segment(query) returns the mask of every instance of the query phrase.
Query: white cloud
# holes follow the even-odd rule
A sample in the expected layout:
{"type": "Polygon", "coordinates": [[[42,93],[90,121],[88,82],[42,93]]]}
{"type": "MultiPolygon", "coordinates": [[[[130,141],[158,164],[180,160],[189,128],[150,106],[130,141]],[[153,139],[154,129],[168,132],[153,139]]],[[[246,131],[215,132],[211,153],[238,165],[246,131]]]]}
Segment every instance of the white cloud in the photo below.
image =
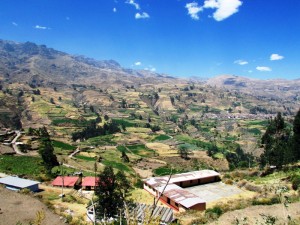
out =
{"type": "Polygon", "coordinates": [[[116,13],[117,11],[117,9],[115,8],[113,8],[113,12],[116,13]]]}
{"type": "MultiPolygon", "coordinates": [[[[242,5],[242,1],[240,0],[205,0],[203,7],[199,7],[197,6],[198,11],[196,14],[196,17],[198,17],[198,12],[202,11],[204,9],[210,8],[212,9],[216,9],[216,10],[213,15],[213,18],[218,21],[221,21],[225,19],[238,12],[238,8],[242,5]]],[[[197,3],[188,3],[191,4],[195,4],[197,5],[197,3]]]]}
{"type": "Polygon", "coordinates": [[[199,6],[198,7],[198,3],[194,2],[190,3],[187,3],[185,7],[186,8],[188,9],[188,15],[190,15],[192,19],[196,20],[200,20],[199,19],[198,13],[204,10],[203,9],[203,8],[199,6]]]}
{"type": "Polygon", "coordinates": [[[125,3],[132,5],[138,10],[140,10],[140,8],[139,4],[134,1],[136,0],[127,0],[125,3]]]}
{"type": "Polygon", "coordinates": [[[269,67],[263,66],[258,66],[255,68],[259,71],[265,72],[269,72],[273,70],[269,67]]]}
{"type": "Polygon", "coordinates": [[[211,8],[212,9],[216,9],[216,10],[213,15],[213,18],[218,21],[221,21],[225,19],[238,12],[238,8],[242,5],[242,1],[240,0],[205,0],[203,7],[199,6],[197,2],[187,3],[185,7],[186,8],[188,9],[188,13],[191,17],[192,19],[199,20],[199,13],[203,11],[203,9],[211,8]]]}
{"type": "Polygon", "coordinates": [[[219,3],[215,0],[207,0],[204,2],[204,6],[202,7],[207,8],[218,8],[219,7],[219,3]]]}
{"type": "Polygon", "coordinates": [[[19,25],[15,22],[12,22],[13,27],[14,26],[18,26],[19,25]]]}
{"type": "Polygon", "coordinates": [[[248,64],[248,62],[244,60],[235,60],[234,62],[235,64],[244,65],[248,64]]]}
{"type": "Polygon", "coordinates": [[[46,30],[44,29],[50,29],[50,28],[43,26],[37,25],[33,28],[38,29],[46,30]]]}
{"type": "Polygon", "coordinates": [[[143,19],[150,18],[149,14],[145,12],[141,13],[136,13],[135,16],[136,19],[143,19]]]}
{"type": "Polygon", "coordinates": [[[144,68],[144,70],[151,71],[152,72],[156,72],[156,68],[151,65],[149,65],[149,66],[144,68]]]}
{"type": "Polygon", "coordinates": [[[270,60],[272,61],[277,60],[281,60],[285,57],[278,54],[273,54],[270,56],[270,60]]]}
{"type": "Polygon", "coordinates": [[[135,62],[134,65],[136,66],[140,66],[142,63],[138,61],[139,62],[135,62]]]}
{"type": "Polygon", "coordinates": [[[248,73],[253,73],[253,71],[252,70],[248,70],[248,73]]]}

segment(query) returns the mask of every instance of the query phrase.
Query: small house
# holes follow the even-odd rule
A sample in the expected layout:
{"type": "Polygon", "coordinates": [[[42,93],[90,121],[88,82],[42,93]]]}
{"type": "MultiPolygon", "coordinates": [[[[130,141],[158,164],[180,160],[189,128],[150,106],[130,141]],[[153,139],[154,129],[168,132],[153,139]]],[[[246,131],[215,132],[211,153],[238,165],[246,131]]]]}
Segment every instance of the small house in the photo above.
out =
{"type": "Polygon", "coordinates": [[[51,182],[52,186],[60,187],[73,188],[78,185],[79,185],[79,177],[61,176],[56,177],[53,181],[51,182]]]}
{"type": "Polygon", "coordinates": [[[97,177],[84,177],[82,181],[82,185],[81,185],[83,190],[94,190],[97,185],[99,181],[99,178],[97,177]]]}
{"type": "Polygon", "coordinates": [[[8,177],[0,178],[0,184],[4,185],[7,189],[18,191],[26,188],[33,192],[35,192],[39,190],[39,184],[40,182],[35,181],[12,176],[6,176],[8,177]]]}

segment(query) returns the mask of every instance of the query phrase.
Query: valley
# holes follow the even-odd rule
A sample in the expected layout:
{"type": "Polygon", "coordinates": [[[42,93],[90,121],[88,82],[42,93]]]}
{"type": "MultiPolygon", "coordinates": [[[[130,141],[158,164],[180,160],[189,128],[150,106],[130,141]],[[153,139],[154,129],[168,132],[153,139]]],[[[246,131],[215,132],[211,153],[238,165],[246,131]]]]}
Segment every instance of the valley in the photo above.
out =
{"type": "MultiPolygon", "coordinates": [[[[51,180],[63,171],[67,176],[81,172],[85,176],[93,176],[103,170],[106,166],[110,166],[116,171],[123,171],[133,187],[131,197],[138,202],[151,204],[153,200],[142,188],[144,178],[208,169],[220,172],[223,183],[242,189],[244,194],[226,199],[226,203],[219,201],[209,204],[209,209],[221,208],[223,213],[186,212],[177,216],[183,224],[194,224],[193,221],[208,223],[222,214],[236,209],[242,210],[253,205],[269,205],[284,202],[276,191],[283,186],[289,187],[286,195],[294,202],[299,201],[299,191],[293,189],[291,177],[300,174],[299,164],[289,165],[287,171],[275,170],[271,172],[260,168],[260,157],[264,150],[264,145],[261,140],[270,122],[280,112],[284,117],[288,128],[292,130],[294,119],[300,104],[300,80],[290,81],[261,81],[232,76],[222,76],[207,80],[193,80],[177,78],[144,70],[123,69],[115,60],[99,61],[79,56],[74,56],[32,43],[18,43],[7,41],[0,41],[0,131],[0,172],[43,181],[45,192],[37,195],[57,211],[66,216],[64,208],[73,208],[75,221],[84,216],[87,200],[80,197],[71,198],[73,191],[67,190],[68,203],[60,203],[58,197],[60,189],[50,187],[51,180]],[[44,126],[48,130],[55,155],[60,165],[53,166],[50,177],[43,165],[39,152],[43,146],[42,137],[39,133],[44,126]],[[19,134],[16,155],[12,148],[14,144],[13,139],[19,134]],[[80,213],[76,214],[76,209],[80,207],[80,213]],[[11,133],[16,130],[21,132],[11,133]]],[[[299,222],[299,214],[294,212],[293,219],[299,222]]]]}

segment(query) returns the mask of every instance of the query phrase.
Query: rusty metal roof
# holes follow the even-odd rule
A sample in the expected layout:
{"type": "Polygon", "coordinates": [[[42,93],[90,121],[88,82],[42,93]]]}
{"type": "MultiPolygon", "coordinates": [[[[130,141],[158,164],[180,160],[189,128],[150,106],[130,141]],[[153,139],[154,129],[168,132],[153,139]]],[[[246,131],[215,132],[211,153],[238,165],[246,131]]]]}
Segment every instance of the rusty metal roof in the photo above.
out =
{"type": "Polygon", "coordinates": [[[205,203],[205,201],[196,195],[180,187],[173,183],[176,183],[200,179],[217,176],[221,175],[215,171],[211,170],[201,170],[199,171],[195,171],[184,173],[172,175],[168,184],[167,183],[170,176],[155,177],[149,178],[144,180],[146,184],[150,185],[153,188],[161,193],[164,191],[163,195],[169,198],[187,208],[189,208],[197,204],[201,203],[205,203]]]}

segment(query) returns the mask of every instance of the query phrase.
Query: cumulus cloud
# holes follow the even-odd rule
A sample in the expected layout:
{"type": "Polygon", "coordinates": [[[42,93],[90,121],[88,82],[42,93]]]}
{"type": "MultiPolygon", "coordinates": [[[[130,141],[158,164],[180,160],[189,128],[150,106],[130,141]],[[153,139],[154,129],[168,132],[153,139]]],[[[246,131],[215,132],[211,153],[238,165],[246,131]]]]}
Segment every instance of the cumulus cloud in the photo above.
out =
{"type": "Polygon", "coordinates": [[[192,19],[196,20],[200,20],[199,19],[198,13],[204,10],[203,9],[203,8],[199,6],[198,7],[198,3],[194,2],[190,3],[187,3],[185,7],[186,8],[188,9],[188,15],[190,15],[192,19]]]}
{"type": "Polygon", "coordinates": [[[137,3],[133,0],[127,0],[125,3],[132,5],[138,10],[140,10],[140,7],[138,3],[137,3]]]}
{"type": "Polygon", "coordinates": [[[242,1],[240,0],[206,0],[204,3],[204,4],[203,8],[207,8],[216,9],[215,13],[213,14],[213,18],[218,21],[221,21],[225,19],[238,12],[238,8],[242,5],[242,1]]]}
{"type": "Polygon", "coordinates": [[[237,13],[239,8],[242,4],[242,0],[205,0],[203,6],[199,6],[198,3],[194,2],[191,3],[187,3],[185,7],[188,9],[188,13],[192,18],[193,19],[198,20],[199,18],[199,12],[203,11],[204,9],[208,9],[208,8],[217,10],[213,13],[213,18],[217,21],[221,21],[229,17],[235,13],[237,13]]]}
{"type": "Polygon", "coordinates": [[[248,62],[244,60],[235,60],[234,62],[235,64],[244,65],[248,64],[248,62]]]}
{"type": "Polygon", "coordinates": [[[273,70],[269,67],[263,66],[258,66],[255,68],[259,71],[265,72],[269,72],[273,70]]]}
{"type": "Polygon", "coordinates": [[[149,14],[145,12],[141,12],[143,13],[136,13],[135,16],[136,19],[145,19],[150,18],[149,14]]]}
{"type": "Polygon", "coordinates": [[[19,25],[15,22],[12,22],[13,27],[14,26],[18,26],[19,25]]]}
{"type": "Polygon", "coordinates": [[[273,54],[270,56],[270,60],[272,61],[277,60],[281,60],[285,57],[278,54],[273,54]]]}
{"type": "Polygon", "coordinates": [[[43,26],[37,25],[33,28],[38,29],[46,30],[44,29],[50,29],[50,28],[43,26]]]}
{"type": "Polygon", "coordinates": [[[140,66],[142,63],[138,61],[133,64],[136,66],[140,66]]]}
{"type": "Polygon", "coordinates": [[[116,13],[117,11],[117,9],[115,8],[113,8],[113,12],[116,13]]]}

